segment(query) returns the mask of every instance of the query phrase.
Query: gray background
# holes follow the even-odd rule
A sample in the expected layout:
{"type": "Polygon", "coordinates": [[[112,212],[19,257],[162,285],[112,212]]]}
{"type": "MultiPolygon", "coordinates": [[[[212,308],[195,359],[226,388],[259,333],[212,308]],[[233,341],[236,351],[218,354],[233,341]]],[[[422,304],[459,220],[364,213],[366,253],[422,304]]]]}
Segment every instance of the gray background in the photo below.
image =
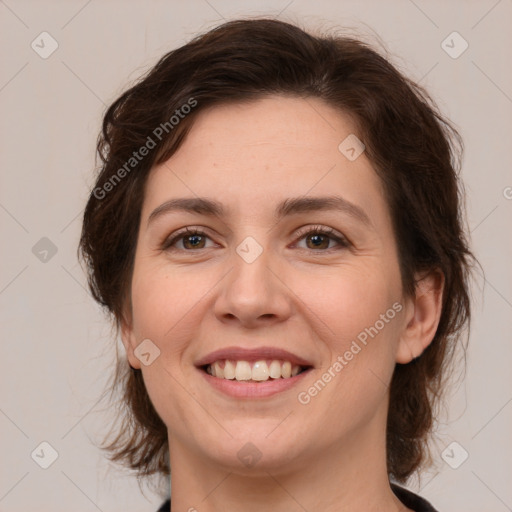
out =
{"type": "Polygon", "coordinates": [[[236,2],[232,0],[150,1],[26,1],[0,0],[1,55],[0,100],[2,111],[0,214],[1,234],[0,297],[2,352],[0,411],[1,444],[0,510],[5,512],[54,511],[156,511],[162,498],[148,492],[143,497],[133,476],[111,465],[90,441],[101,438],[112,418],[105,404],[97,401],[109,378],[120,342],[112,337],[108,320],[87,293],[84,274],[76,258],[82,211],[93,180],[95,142],[105,106],[164,53],[223,21],[239,16],[269,14],[319,30],[343,25],[374,44],[381,38],[398,67],[427,87],[445,114],[453,120],[462,133],[466,147],[463,175],[468,195],[468,218],[474,249],[486,272],[474,288],[474,320],[469,343],[466,380],[456,377],[445,412],[439,416],[438,442],[433,447],[434,467],[419,480],[410,480],[409,487],[431,500],[441,512],[512,511],[511,458],[512,389],[510,372],[512,299],[510,221],[512,209],[512,184],[510,147],[512,99],[512,0],[449,1],[396,0],[392,1],[289,0],[236,2]],[[447,36],[456,30],[470,46],[455,59],[448,55],[446,45],[452,46],[452,54],[461,51],[463,40],[447,36]],[[44,440],[58,452],[58,457],[47,470],[37,465],[51,460],[44,440]],[[59,44],[57,50],[44,60],[41,56],[52,44],[45,31],[59,44]],[[464,450],[470,455],[462,464],[464,450]]]}

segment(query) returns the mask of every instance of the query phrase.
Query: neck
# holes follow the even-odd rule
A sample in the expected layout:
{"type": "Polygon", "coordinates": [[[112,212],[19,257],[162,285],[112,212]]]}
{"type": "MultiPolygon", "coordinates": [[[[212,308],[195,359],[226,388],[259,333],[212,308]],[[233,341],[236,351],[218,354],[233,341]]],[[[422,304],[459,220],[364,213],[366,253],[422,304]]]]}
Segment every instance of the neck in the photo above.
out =
{"type": "Polygon", "coordinates": [[[390,487],[386,464],[385,429],[381,428],[382,420],[377,413],[374,421],[341,440],[337,446],[331,445],[306,451],[293,461],[282,465],[274,464],[265,466],[258,464],[251,469],[242,470],[238,467],[220,464],[217,458],[206,457],[169,435],[171,474],[171,499],[172,511],[187,511],[216,512],[220,510],[243,510],[247,512],[260,512],[267,509],[276,512],[288,512],[292,510],[313,510],[325,512],[403,512],[408,511],[393,493],[390,487]]]}

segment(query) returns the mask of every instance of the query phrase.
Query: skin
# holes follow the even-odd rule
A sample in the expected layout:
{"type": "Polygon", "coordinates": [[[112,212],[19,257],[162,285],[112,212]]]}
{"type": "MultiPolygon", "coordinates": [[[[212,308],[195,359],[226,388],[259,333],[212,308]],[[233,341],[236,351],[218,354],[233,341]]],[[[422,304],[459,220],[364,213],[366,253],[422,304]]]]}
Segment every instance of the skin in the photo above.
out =
{"type": "Polygon", "coordinates": [[[152,170],[147,183],[135,258],[130,303],[122,324],[122,337],[131,366],[141,369],[150,398],[168,429],[173,511],[197,510],[203,512],[237,509],[247,511],[388,511],[407,510],[392,493],[386,469],[385,437],[389,387],[396,362],[404,364],[421,354],[433,338],[440,318],[443,278],[435,273],[425,276],[416,298],[403,296],[396,243],[381,183],[365,153],[351,162],[338,150],[339,143],[356,130],[350,119],[321,100],[271,96],[248,103],[221,105],[201,112],[183,145],[168,161],[152,170]],[[311,361],[316,368],[296,387],[265,399],[235,399],[221,394],[205,382],[193,363],[211,351],[233,345],[252,348],[268,345],[283,348],[311,361]],[[300,213],[274,222],[274,206],[285,198],[304,196],[312,197],[338,194],[362,209],[371,220],[368,226],[343,212],[327,211],[300,213]],[[361,333],[397,302],[403,307],[308,404],[300,404],[296,396],[314,384],[361,333]],[[229,210],[222,218],[182,212],[167,213],[148,223],[150,212],[171,198],[200,196],[216,199],[229,210]],[[317,247],[308,235],[297,238],[297,228],[318,226],[333,228],[351,242],[347,249],[328,237],[317,247]],[[161,249],[164,239],[185,226],[201,228],[208,236],[196,249],[190,238],[176,241],[173,251],[161,249]],[[249,235],[262,246],[263,253],[249,265],[235,249],[249,235]],[[151,339],[161,354],[147,367],[133,353],[143,339],[151,339]],[[261,452],[261,458],[252,468],[243,465],[236,454],[249,441],[261,452]]]}

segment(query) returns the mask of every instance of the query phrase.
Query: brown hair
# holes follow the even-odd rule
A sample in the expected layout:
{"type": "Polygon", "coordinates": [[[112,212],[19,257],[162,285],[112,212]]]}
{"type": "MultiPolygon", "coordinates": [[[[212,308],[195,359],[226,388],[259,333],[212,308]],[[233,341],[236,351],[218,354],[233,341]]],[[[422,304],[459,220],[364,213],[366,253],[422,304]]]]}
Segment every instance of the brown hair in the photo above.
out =
{"type": "MultiPolygon", "coordinates": [[[[129,294],[142,203],[147,176],[154,166],[168,159],[178,148],[192,126],[196,114],[207,107],[223,103],[247,101],[272,94],[319,98],[354,119],[369,158],[382,181],[397,239],[404,294],[415,294],[414,272],[440,269],[445,277],[442,312],[435,338],[421,356],[406,364],[397,364],[392,378],[387,429],[387,464],[389,476],[402,483],[428,459],[427,440],[432,429],[436,406],[444,388],[447,367],[466,325],[469,330],[470,310],[469,283],[471,264],[475,259],[469,249],[464,226],[462,185],[459,179],[462,144],[459,134],[440,114],[434,102],[420,86],[401,74],[389,61],[366,44],[351,37],[325,35],[318,38],[291,24],[271,19],[230,20],[164,56],[138,83],[125,92],[107,110],[97,145],[102,167],[85,209],[79,252],[87,263],[89,283],[94,298],[113,314],[118,328],[129,294]],[[134,160],[133,153],[143,146],[151,147],[144,158],[134,160]]],[[[122,461],[141,477],[170,474],[166,428],[152,405],[139,370],[130,369],[125,357],[118,360],[113,384],[123,392],[121,419],[123,423],[114,440],[106,448],[114,461],[122,461]]]]}

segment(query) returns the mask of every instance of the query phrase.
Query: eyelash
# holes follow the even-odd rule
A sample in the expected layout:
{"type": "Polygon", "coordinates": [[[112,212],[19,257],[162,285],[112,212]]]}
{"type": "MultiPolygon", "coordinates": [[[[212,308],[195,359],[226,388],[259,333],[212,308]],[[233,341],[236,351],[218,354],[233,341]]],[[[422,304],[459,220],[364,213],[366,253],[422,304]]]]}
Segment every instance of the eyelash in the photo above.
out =
{"type": "MultiPolygon", "coordinates": [[[[346,249],[352,244],[343,236],[339,234],[330,227],[320,226],[310,226],[300,229],[295,235],[297,241],[303,239],[306,235],[315,234],[327,236],[338,243],[340,247],[338,249],[332,248],[316,251],[313,249],[304,249],[306,250],[310,250],[316,253],[329,253],[334,250],[346,249]]],[[[210,238],[206,233],[195,227],[187,227],[173,234],[163,242],[161,249],[167,251],[197,252],[202,249],[208,249],[206,248],[201,248],[195,251],[192,249],[177,249],[172,247],[176,242],[188,236],[198,235],[210,238]]]]}

